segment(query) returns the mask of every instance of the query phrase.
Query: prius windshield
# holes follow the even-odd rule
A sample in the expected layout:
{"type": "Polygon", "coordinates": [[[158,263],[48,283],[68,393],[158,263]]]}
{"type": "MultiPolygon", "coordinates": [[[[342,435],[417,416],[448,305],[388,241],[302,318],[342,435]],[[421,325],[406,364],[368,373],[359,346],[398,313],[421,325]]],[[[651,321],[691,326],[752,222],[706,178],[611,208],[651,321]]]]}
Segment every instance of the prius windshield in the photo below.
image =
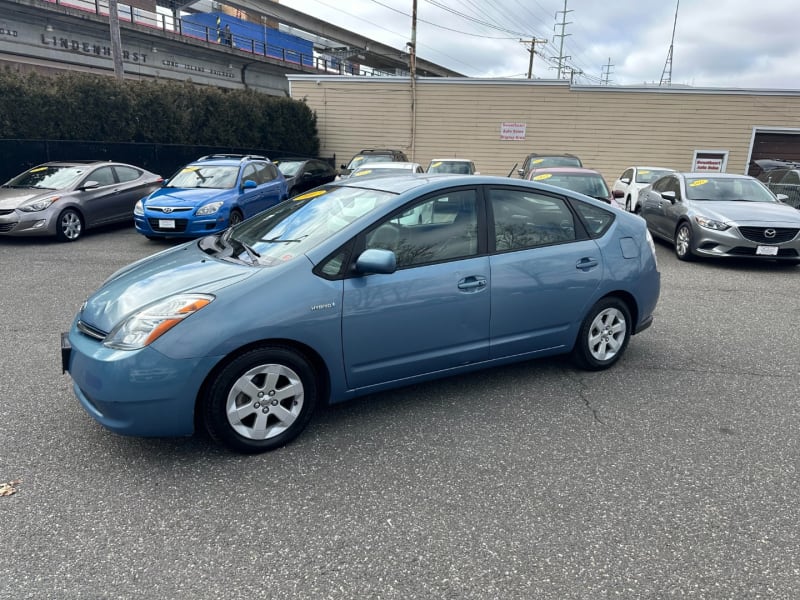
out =
{"type": "Polygon", "coordinates": [[[218,246],[233,248],[234,256],[242,261],[261,266],[272,266],[286,262],[302,255],[339,232],[358,219],[380,208],[396,194],[370,189],[343,187],[319,188],[284,202],[220,234],[218,246]]]}

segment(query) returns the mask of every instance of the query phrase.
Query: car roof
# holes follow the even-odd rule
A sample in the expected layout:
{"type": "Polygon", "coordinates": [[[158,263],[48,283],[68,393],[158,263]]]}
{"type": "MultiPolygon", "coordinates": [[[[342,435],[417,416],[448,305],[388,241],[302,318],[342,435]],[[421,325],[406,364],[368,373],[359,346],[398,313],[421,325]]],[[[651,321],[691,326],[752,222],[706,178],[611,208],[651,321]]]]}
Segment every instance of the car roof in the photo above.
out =
{"type": "Polygon", "coordinates": [[[463,158],[435,158],[430,161],[431,162],[472,162],[472,160],[471,159],[463,158]]]}
{"type": "Polygon", "coordinates": [[[711,173],[707,172],[676,172],[675,174],[682,177],[695,178],[722,179],[756,179],[748,175],[729,173],[721,173],[715,172],[711,173]]]}
{"type": "Polygon", "coordinates": [[[675,172],[675,169],[667,167],[659,166],[654,166],[636,165],[628,168],[634,168],[638,170],[659,170],[664,171],[675,172]]]}
{"type": "Polygon", "coordinates": [[[392,162],[372,162],[366,161],[357,167],[355,171],[370,169],[374,168],[377,169],[412,169],[421,166],[417,163],[396,161],[392,162]]]}
{"type": "Polygon", "coordinates": [[[598,175],[603,176],[600,172],[592,169],[580,167],[542,167],[532,169],[529,174],[533,175],[547,173],[577,174],[578,175],[598,175]]]}
{"type": "Polygon", "coordinates": [[[270,162],[266,156],[260,155],[217,154],[212,154],[210,155],[203,156],[189,163],[193,165],[200,164],[206,164],[211,163],[227,165],[238,165],[248,161],[263,161],[270,162]]]}
{"type": "Polygon", "coordinates": [[[57,161],[49,161],[38,166],[86,166],[84,167],[100,165],[116,165],[135,166],[124,163],[120,163],[115,161],[105,160],[61,160],[57,161]]]}

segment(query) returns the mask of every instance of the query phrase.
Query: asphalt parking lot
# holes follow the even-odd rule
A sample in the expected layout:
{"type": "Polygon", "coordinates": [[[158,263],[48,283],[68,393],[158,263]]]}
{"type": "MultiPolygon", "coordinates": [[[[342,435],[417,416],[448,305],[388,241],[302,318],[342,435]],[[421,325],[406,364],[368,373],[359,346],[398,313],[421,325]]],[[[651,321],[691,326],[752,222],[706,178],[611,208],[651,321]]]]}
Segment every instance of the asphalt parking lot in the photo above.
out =
{"type": "Polygon", "coordinates": [[[169,245],[147,241],[130,227],[91,231],[73,245],[47,240],[0,239],[3,402],[0,407],[0,483],[18,481],[14,495],[0,496],[0,598],[554,598],[800,598],[800,478],[798,342],[800,329],[800,267],[742,262],[679,263],[670,247],[657,243],[663,290],[654,325],[633,340],[618,366],[603,373],[580,372],[563,359],[542,360],[380,394],[321,411],[293,445],[265,455],[243,457],[218,448],[204,435],[183,439],[134,439],[107,432],[83,413],[60,366],[59,340],[84,298],[118,267],[169,245]]]}

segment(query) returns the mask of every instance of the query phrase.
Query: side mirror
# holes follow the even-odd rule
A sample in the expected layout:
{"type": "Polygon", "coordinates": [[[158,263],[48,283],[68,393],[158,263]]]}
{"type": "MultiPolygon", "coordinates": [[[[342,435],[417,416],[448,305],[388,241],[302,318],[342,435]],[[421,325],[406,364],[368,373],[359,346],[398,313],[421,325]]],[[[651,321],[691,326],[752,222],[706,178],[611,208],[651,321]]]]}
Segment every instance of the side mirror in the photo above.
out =
{"type": "Polygon", "coordinates": [[[95,189],[99,187],[100,187],[100,183],[96,181],[92,180],[84,183],[79,189],[82,190],[95,189]]]}
{"type": "Polygon", "coordinates": [[[776,197],[780,202],[784,202],[784,203],[789,199],[788,195],[784,194],[777,194],[776,197]]]}
{"type": "Polygon", "coordinates": [[[520,177],[524,177],[525,171],[524,173],[524,169],[521,168],[517,170],[517,171],[520,177]]]}
{"type": "Polygon", "coordinates": [[[343,169],[347,169],[347,166],[344,164],[342,164],[340,168],[343,169]]]}
{"type": "Polygon", "coordinates": [[[627,178],[621,178],[620,181],[621,182],[627,185],[628,185],[631,183],[631,179],[626,177],[627,178]]]}
{"type": "Polygon", "coordinates": [[[675,203],[677,199],[674,191],[666,191],[661,193],[661,197],[673,204],[675,203]]]}
{"type": "Polygon", "coordinates": [[[396,258],[395,253],[389,250],[381,249],[367,249],[360,255],[356,261],[355,268],[357,273],[364,275],[372,273],[379,274],[390,274],[396,272],[396,258]]]}
{"type": "Polygon", "coordinates": [[[474,173],[473,171],[473,175],[480,175],[480,172],[479,171],[475,171],[474,173]]]}
{"type": "Polygon", "coordinates": [[[246,180],[242,185],[242,189],[253,189],[257,187],[257,183],[255,181],[251,180],[246,180]]]}
{"type": "Polygon", "coordinates": [[[624,196],[624,192],[620,190],[613,190],[612,193],[613,197],[617,199],[625,197],[624,196]]]}

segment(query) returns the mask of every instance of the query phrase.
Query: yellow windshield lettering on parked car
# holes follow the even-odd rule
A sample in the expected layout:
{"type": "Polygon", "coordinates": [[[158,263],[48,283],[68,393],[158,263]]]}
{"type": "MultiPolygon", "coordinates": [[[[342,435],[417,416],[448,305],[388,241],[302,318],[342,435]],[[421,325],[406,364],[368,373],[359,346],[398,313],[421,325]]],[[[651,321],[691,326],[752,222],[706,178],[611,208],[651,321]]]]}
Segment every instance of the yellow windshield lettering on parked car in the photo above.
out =
{"type": "Polygon", "coordinates": [[[297,201],[309,199],[317,197],[327,193],[327,190],[318,190],[314,191],[294,197],[292,200],[297,201]]]}
{"type": "Polygon", "coordinates": [[[701,186],[707,184],[709,180],[705,179],[699,179],[694,181],[689,184],[690,187],[696,187],[701,186]]]}
{"type": "Polygon", "coordinates": [[[42,171],[47,170],[47,167],[40,167],[32,169],[28,172],[33,173],[42,171]]]}
{"type": "Polygon", "coordinates": [[[356,172],[355,175],[356,177],[361,176],[367,175],[373,172],[370,170],[361,170],[363,171],[356,172]]]}
{"type": "Polygon", "coordinates": [[[543,159],[536,159],[532,161],[532,164],[538,164],[543,162],[543,159]]]}
{"type": "Polygon", "coordinates": [[[433,167],[438,167],[442,165],[442,162],[436,162],[431,165],[433,167]]]}
{"type": "Polygon", "coordinates": [[[548,173],[543,174],[537,175],[533,177],[533,180],[539,181],[540,180],[544,180],[548,179],[552,177],[552,174],[548,173]]]}

